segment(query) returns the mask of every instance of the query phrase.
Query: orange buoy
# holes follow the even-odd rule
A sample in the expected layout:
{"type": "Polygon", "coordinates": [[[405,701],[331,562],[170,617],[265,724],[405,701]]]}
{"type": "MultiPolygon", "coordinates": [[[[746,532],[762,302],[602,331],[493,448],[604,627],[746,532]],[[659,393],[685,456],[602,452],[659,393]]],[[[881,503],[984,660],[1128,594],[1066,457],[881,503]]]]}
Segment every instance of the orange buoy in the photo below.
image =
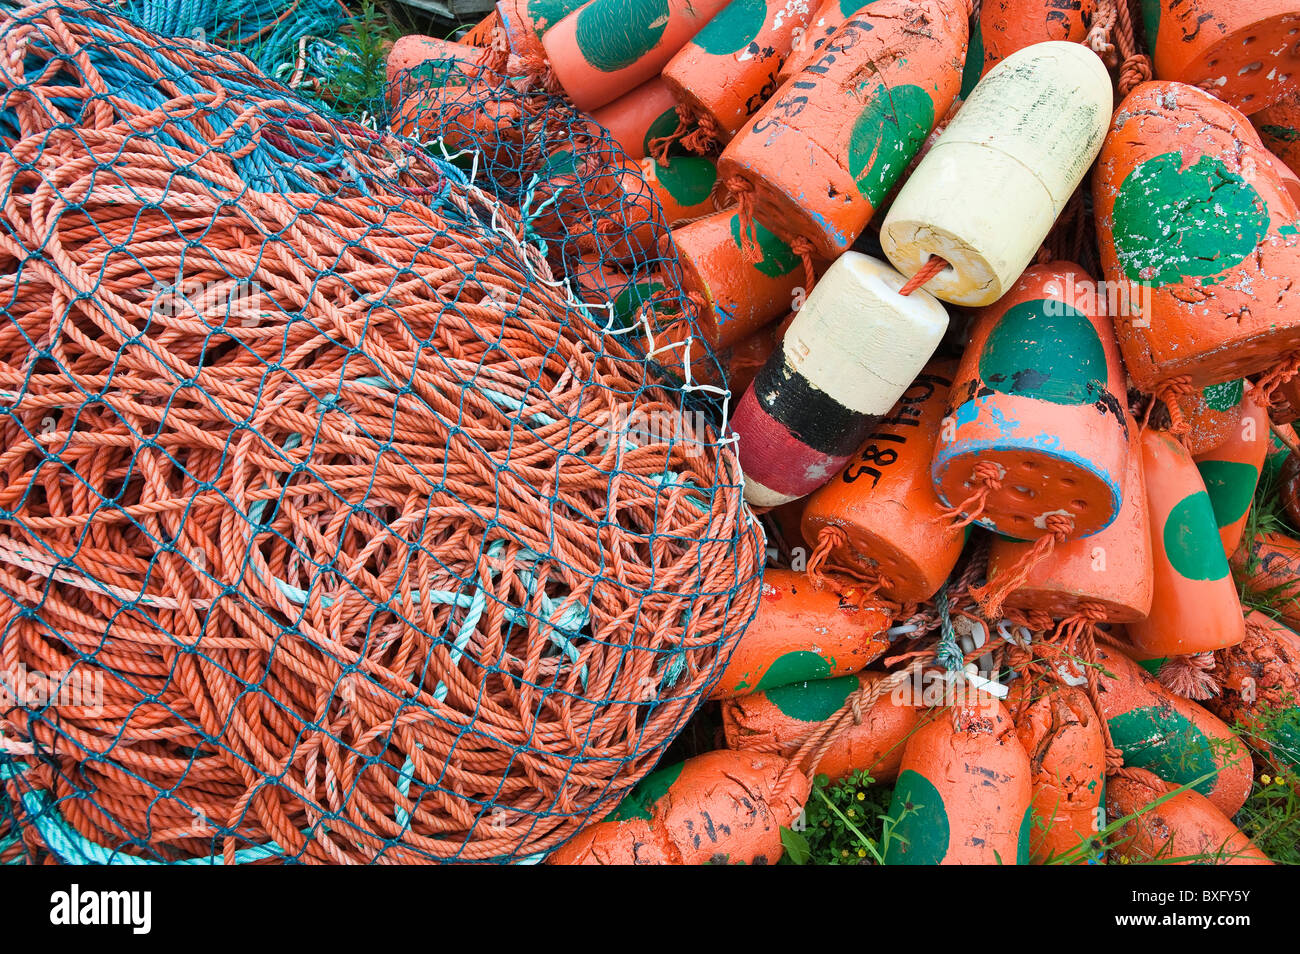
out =
{"type": "Polygon", "coordinates": [[[400,101],[390,121],[390,128],[398,135],[416,139],[432,147],[432,143],[439,143],[447,154],[479,148],[484,141],[498,141],[511,135],[519,123],[521,115],[518,103],[508,99],[484,98],[484,82],[476,80],[470,85],[416,86],[400,101]]]}
{"type": "Polygon", "coordinates": [[[542,45],[542,39],[549,30],[566,17],[585,6],[588,0],[498,0],[496,8],[505,44],[512,55],[528,69],[537,70],[545,63],[546,55],[542,45]]]}
{"type": "Polygon", "coordinates": [[[1241,401],[1246,385],[1245,378],[1220,383],[1173,396],[1183,424],[1178,428],[1181,441],[1192,456],[1210,451],[1228,439],[1229,434],[1240,424],[1242,406],[1241,401]]]}
{"type": "Polygon", "coordinates": [[[1300,168],[1300,92],[1292,92],[1273,105],[1252,114],[1250,119],[1265,147],[1276,156],[1295,174],[1300,168]]]}
{"type": "Polygon", "coordinates": [[[716,167],[712,159],[690,156],[672,157],[663,165],[648,157],[638,163],[625,156],[614,156],[587,184],[590,193],[587,200],[592,232],[598,245],[607,256],[622,261],[649,261],[657,255],[660,241],[666,241],[670,228],[677,223],[688,223],[714,213],[713,188],[717,179],[716,167]]]}
{"type": "Polygon", "coordinates": [[[650,145],[653,140],[671,134],[677,125],[676,100],[672,91],[661,77],[656,77],[592,113],[592,118],[607,130],[630,158],[639,161],[650,155],[650,145]]]}
{"type": "Polygon", "coordinates": [[[1243,390],[1236,406],[1238,421],[1227,429],[1224,439],[1211,449],[1195,455],[1194,459],[1210,499],[1225,554],[1230,555],[1235,552],[1242,537],[1270,442],[1268,413],[1255,402],[1252,389],[1243,390]]]}
{"type": "Polygon", "coordinates": [[[1257,610],[1247,616],[1246,638],[1236,646],[1215,653],[1215,667],[1209,671],[1221,691],[1204,704],[1227,722],[1240,726],[1257,750],[1267,753],[1277,771],[1290,774],[1300,770],[1300,635],[1257,610]]]}
{"type": "Polygon", "coordinates": [[[1228,817],[1197,791],[1190,790],[1165,798],[1172,789],[1157,778],[1139,777],[1116,777],[1109,780],[1106,793],[1107,812],[1113,822],[1128,818],[1115,832],[1110,854],[1140,864],[1273,864],[1228,817]]]}
{"type": "Polygon", "coordinates": [[[1168,691],[1153,675],[1122,652],[1106,647],[1097,647],[1099,699],[1114,745],[1122,752],[1125,766],[1143,768],[1176,785],[1193,784],[1193,789],[1209,798],[1229,818],[1241,808],[1251,789],[1253,769],[1251,752],[1229,727],[1203,707],[1168,691]]]}
{"type": "Polygon", "coordinates": [[[1300,237],[1295,233],[1296,206],[1249,122],[1238,111],[1196,88],[1175,83],[1143,83],[1129,94],[1116,112],[1093,178],[1093,195],[1102,264],[1127,312],[1115,318],[1126,367],[1140,389],[1160,393],[1176,384],[1198,389],[1270,369],[1300,347],[1300,314],[1288,306],[1290,288],[1300,274],[1300,237]]]}
{"type": "Polygon", "coordinates": [[[790,55],[785,58],[778,71],[777,78],[778,87],[785,85],[791,77],[799,72],[819,55],[826,44],[842,24],[876,0],[824,0],[819,7],[814,6],[816,12],[810,17],[807,25],[792,36],[790,55]]]}
{"type": "MultiPolygon", "coordinates": [[[[1141,454],[1135,446],[1128,455],[1121,509],[1115,520],[1105,529],[1086,538],[1067,541],[1054,547],[1051,553],[1029,568],[1023,582],[1006,594],[1002,605],[1011,608],[1044,611],[1055,618],[1070,617],[1086,602],[1101,607],[1103,619],[1113,622],[1130,622],[1144,619],[1151,609],[1153,586],[1153,559],[1141,454]]],[[[989,548],[988,579],[995,586],[1024,560],[1032,544],[995,536],[989,548]]],[[[1136,424],[1129,418],[1131,432],[1136,436],[1136,424]]]]}
{"type": "Polygon", "coordinates": [[[782,60],[789,54],[796,31],[802,34],[814,12],[810,2],[784,0],[733,0],[694,36],[664,67],[662,77],[692,120],[714,143],[727,143],[777,89],[777,71],[782,60]]]}
{"type": "Polygon", "coordinates": [[[804,537],[814,544],[825,534],[835,542],[830,554],[837,563],[869,569],[881,579],[881,594],[902,603],[931,598],[952,572],[966,539],[963,530],[938,521],[943,511],[930,478],[930,462],[949,397],[955,362],[932,363],[903,393],[896,404],[838,476],[808,498],[803,515],[804,537]]]}
{"type": "Polygon", "coordinates": [[[942,708],[930,721],[918,727],[907,742],[885,829],[885,865],[977,864],[1027,864],[1031,828],[1032,768],[1006,708],[989,697],[957,708],[942,708]]]}
{"type": "Polygon", "coordinates": [[[1012,690],[1007,706],[1015,716],[1017,735],[1030,760],[1034,824],[1030,830],[1028,851],[1034,864],[1044,864],[1055,858],[1073,856],[1081,845],[1095,838],[1101,828],[1100,810],[1105,782],[1105,746],[1101,720],[1082,689],[1056,685],[1022,705],[1023,679],[1012,690]]]}
{"type": "Polygon", "coordinates": [[[710,695],[710,699],[726,699],[776,687],[856,673],[885,652],[890,644],[884,633],[891,620],[886,612],[876,607],[857,608],[853,586],[843,587],[839,593],[832,586],[817,588],[805,573],[783,570],[766,571],[757,615],[740,639],[710,695]]]}
{"type": "Polygon", "coordinates": [[[1066,540],[1089,535],[1107,527],[1119,512],[1129,443],[1123,369],[1109,319],[1100,312],[1094,296],[1082,293],[1094,286],[1090,278],[1076,266],[1060,262],[1029,268],[998,302],[979,312],[949,400],[949,423],[941,429],[932,464],[932,477],[940,501],[968,520],[1020,540],[1034,540],[1049,534],[1066,540]]]}
{"type": "Polygon", "coordinates": [[[983,74],[1011,54],[1039,42],[1052,41],[1083,42],[1087,32],[1087,24],[1091,19],[1094,5],[1092,0],[985,0],[980,7],[979,22],[983,51],[983,74]]]}
{"type": "Polygon", "coordinates": [[[787,771],[790,763],[776,756],[717,749],[651,773],[639,782],[607,820],[589,826],[548,858],[549,864],[775,864],[783,854],[780,828],[790,827],[803,810],[810,788],[806,774],[787,771]]]}
{"type": "Polygon", "coordinates": [[[850,247],[958,92],[967,36],[968,0],[878,0],[844,22],[819,55],[775,94],[725,148],[718,163],[723,181],[744,180],[741,201],[751,205],[754,217],[786,241],[806,238],[821,257],[833,258],[850,247]]]}
{"type": "Polygon", "coordinates": [[[1146,430],[1140,437],[1155,570],[1153,596],[1148,618],[1128,624],[1127,635],[1138,657],[1145,659],[1199,653],[1233,645],[1244,637],[1241,606],[1218,530],[1214,506],[1195,464],[1182,446],[1168,433],[1146,430]]]}
{"type": "Polygon", "coordinates": [[[1295,90],[1300,76],[1300,50],[1296,41],[1300,25],[1300,10],[1285,0],[1264,0],[1248,3],[1225,3],[1212,0],[1146,0],[1142,5],[1146,39],[1158,78],[1203,87],[1219,99],[1248,114],[1264,109],[1295,90]]]}
{"type": "Polygon", "coordinates": [[[1279,532],[1264,532],[1250,540],[1244,540],[1231,557],[1233,575],[1247,592],[1266,598],[1284,624],[1293,628],[1300,627],[1300,541],[1279,532]]]}
{"type": "MultiPolygon", "coordinates": [[[[731,700],[722,704],[722,719],[728,748],[772,752],[790,759],[815,730],[842,708],[852,692],[887,678],[883,672],[862,673],[780,687],[731,700]]],[[[834,782],[858,771],[868,773],[876,783],[891,783],[897,778],[905,745],[925,710],[897,701],[891,693],[884,693],[858,723],[849,723],[836,737],[812,769],[813,774],[827,776],[834,782]]]]}
{"type": "Polygon", "coordinates": [[[649,157],[640,160],[641,174],[650,185],[664,212],[664,217],[671,226],[685,224],[715,212],[714,189],[718,175],[715,161],[709,158],[693,156],[674,156],[661,163],[649,157]]]}
{"type": "Polygon", "coordinates": [[[665,238],[661,254],[669,257],[674,247],[681,265],[683,292],[699,296],[699,319],[702,332],[715,348],[731,345],[789,312],[797,302],[796,287],[808,291],[800,259],[787,245],[760,224],[754,222],[754,237],[762,256],[755,263],[746,260],[741,218],[735,209],[712,214],[672,231],[671,239],[665,238]]]}
{"type": "Polygon", "coordinates": [[[400,37],[393,45],[386,59],[387,94],[390,103],[396,102],[403,93],[420,86],[439,87],[463,87],[485,72],[480,61],[484,51],[480,48],[463,43],[424,35],[413,34],[400,37]]]}
{"type": "Polygon", "coordinates": [[[491,46],[498,30],[500,29],[500,18],[498,12],[494,9],[481,20],[472,25],[456,38],[456,42],[475,47],[484,47],[491,46]]]}
{"type": "Polygon", "coordinates": [[[576,106],[588,112],[605,105],[659,74],[675,53],[725,6],[728,0],[592,0],[553,26],[541,39],[553,75],[576,106]]]}

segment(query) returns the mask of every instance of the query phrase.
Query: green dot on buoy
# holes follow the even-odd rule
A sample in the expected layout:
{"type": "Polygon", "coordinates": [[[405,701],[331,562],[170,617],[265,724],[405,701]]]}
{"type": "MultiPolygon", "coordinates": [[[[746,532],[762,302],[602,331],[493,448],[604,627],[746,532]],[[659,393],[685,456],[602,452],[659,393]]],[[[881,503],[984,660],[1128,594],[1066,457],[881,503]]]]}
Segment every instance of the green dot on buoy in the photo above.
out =
{"type": "Polygon", "coordinates": [[[590,65],[601,72],[613,73],[632,65],[656,47],[661,40],[670,16],[668,0],[594,0],[578,12],[575,27],[575,39],[581,53],[590,65]]]}
{"type": "Polygon", "coordinates": [[[633,819],[651,820],[653,806],[677,780],[684,768],[684,762],[654,771],[641,780],[625,797],[615,811],[608,816],[606,820],[615,821],[623,821],[633,819]]]}
{"type": "Polygon", "coordinates": [[[712,159],[697,157],[675,157],[669,159],[666,165],[655,165],[655,176],[676,202],[687,208],[699,205],[709,198],[717,179],[717,167],[712,159]]]}
{"type": "Polygon", "coordinates": [[[1236,407],[1241,401],[1244,395],[1244,378],[1208,386],[1202,390],[1202,399],[1206,407],[1217,412],[1226,412],[1236,407]]]}
{"type": "Polygon", "coordinates": [[[1187,496],[1171,510],[1165,522],[1162,538],[1166,556],[1175,571],[1189,580],[1207,581],[1220,579],[1228,575],[1229,567],[1220,536],[1214,507],[1206,491],[1197,491],[1187,496]]]}
{"type": "Polygon", "coordinates": [[[911,769],[900,772],[892,797],[889,818],[893,820],[884,860],[886,865],[939,865],[949,851],[950,825],[942,797],[937,789],[926,777],[911,769]]]}
{"type": "Polygon", "coordinates": [[[1251,504],[1259,476],[1258,470],[1250,464],[1225,460],[1206,460],[1196,463],[1210,498],[1216,523],[1220,528],[1232,525],[1245,516],[1251,504]]]}
{"type": "Polygon", "coordinates": [[[763,0],[734,0],[718,13],[697,33],[692,42],[708,53],[714,55],[729,55],[741,51],[751,43],[762,29],[767,15],[767,3],[763,0]]]}
{"type": "Polygon", "coordinates": [[[848,155],[848,167],[862,196],[875,207],[879,205],[933,128],[935,119],[933,99],[920,86],[906,84],[890,88],[881,85],[874,89],[867,104],[855,121],[850,136],[848,155]]]}
{"type": "Polygon", "coordinates": [[[860,684],[856,674],[836,678],[813,681],[773,688],[767,692],[767,699],[787,717],[810,723],[821,722],[833,715],[841,708],[848,697],[860,684]]]}
{"type": "Polygon", "coordinates": [[[529,19],[533,22],[537,36],[542,37],[554,26],[565,17],[582,6],[585,0],[529,0],[527,7],[529,19]]]}
{"type": "Polygon", "coordinates": [[[1119,263],[1130,280],[1152,286],[1176,284],[1187,278],[1201,278],[1206,284],[1222,277],[1254,251],[1268,231],[1270,217],[1266,203],[1252,185],[1212,156],[1202,155],[1184,170],[1182,154],[1176,151],[1152,157],[1131,170],[1122,183],[1114,204],[1112,234],[1119,263]]]}
{"type": "MultiPolygon", "coordinates": [[[[770,277],[778,277],[789,273],[801,262],[792,249],[759,222],[753,221],[754,236],[762,257],[753,267],[761,273],[770,277]]],[[[743,248],[739,214],[733,214],[730,221],[730,231],[737,248],[743,248]]]]}
{"type": "Polygon", "coordinates": [[[785,653],[772,662],[755,687],[755,691],[828,678],[832,669],[826,659],[817,653],[805,650],[785,653]]]}
{"type": "Polygon", "coordinates": [[[1015,304],[1003,314],[988,336],[979,359],[979,371],[982,382],[995,391],[1039,399],[1062,405],[1092,404],[1105,392],[1108,375],[1104,348],[1093,324],[1083,313],[1060,301],[1039,299],[1015,304]]]}
{"type": "Polygon", "coordinates": [[[1214,788],[1220,768],[1210,741],[1201,730],[1179,712],[1168,707],[1150,706],[1133,709],[1109,719],[1108,723],[1114,743],[1123,753],[1126,765],[1147,769],[1166,781],[1180,786],[1209,775],[1192,788],[1207,796],[1214,788]]]}

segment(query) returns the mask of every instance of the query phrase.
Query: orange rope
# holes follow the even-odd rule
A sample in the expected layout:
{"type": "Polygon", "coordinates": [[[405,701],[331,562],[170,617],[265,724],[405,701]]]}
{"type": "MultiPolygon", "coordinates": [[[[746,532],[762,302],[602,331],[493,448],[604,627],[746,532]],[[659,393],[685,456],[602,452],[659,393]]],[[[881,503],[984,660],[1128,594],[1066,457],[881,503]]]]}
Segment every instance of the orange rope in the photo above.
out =
{"type": "Polygon", "coordinates": [[[967,526],[976,520],[983,514],[988,493],[1000,489],[1002,484],[1001,478],[1003,472],[999,465],[991,461],[978,461],[973,468],[971,482],[977,485],[976,490],[966,498],[943,512],[936,519],[942,521],[953,521],[952,528],[957,529],[967,526]]]}
{"type": "MultiPolygon", "coordinates": [[[[208,855],[215,825],[229,828],[222,851],[269,841],[307,862],[483,859],[555,848],[618,785],[650,766],[715,674],[723,627],[754,612],[762,554],[736,486],[717,486],[718,458],[682,444],[598,442],[603,422],[625,419],[632,393],[647,414],[680,412],[671,391],[647,382],[645,364],[572,314],[556,284],[537,281],[518,214],[476,190],[432,181],[428,171],[392,173],[397,155],[379,140],[330,125],[315,133],[341,141],[371,190],[332,197],[247,190],[229,156],[209,148],[231,131],[188,144],[165,117],[184,114],[198,125],[224,94],[201,70],[190,74],[215,91],[181,98],[159,77],[167,108],[88,106],[76,135],[55,135],[40,85],[8,94],[21,131],[0,174],[0,298],[0,389],[28,396],[0,421],[0,597],[0,668],[104,672],[103,707],[64,706],[50,723],[0,712],[5,736],[32,742],[42,754],[40,779],[71,826],[91,840],[144,841],[166,858],[208,855]],[[181,273],[191,282],[246,282],[249,322],[229,322],[224,301],[203,297],[160,310],[155,276],[181,273]],[[544,596],[591,610],[576,664],[550,653],[544,596]],[[486,606],[462,654],[439,635],[456,631],[463,612],[417,595],[467,587],[485,594],[486,606]],[[673,652],[683,660],[679,679],[659,706],[641,705],[656,659],[673,652]],[[451,205],[496,230],[478,232],[410,197],[446,187],[451,205]],[[556,419],[528,427],[486,397],[484,387],[556,419]],[[752,569],[727,611],[692,603],[691,592],[729,592],[752,569]],[[163,126],[175,140],[165,150],[145,134],[163,126]],[[45,342],[49,356],[34,363],[31,342],[45,342]],[[507,618],[507,606],[527,609],[527,621],[507,618]],[[503,807],[500,818],[480,818],[488,803],[503,807]],[[307,593],[298,603],[276,581],[307,593]]],[[[94,77],[57,95],[105,98],[94,77]]],[[[244,124],[253,137],[276,134],[256,108],[244,124]]],[[[48,31],[67,50],[84,42],[53,22],[48,31]]]]}
{"type": "Polygon", "coordinates": [[[927,262],[899,289],[899,295],[908,296],[939,274],[948,264],[944,259],[936,255],[931,255],[927,262]]]}
{"type": "Polygon", "coordinates": [[[739,221],[742,257],[747,263],[755,263],[761,260],[762,254],[756,239],[754,212],[754,185],[743,176],[735,175],[725,179],[725,187],[736,199],[739,221]]]}
{"type": "Polygon", "coordinates": [[[972,594],[980,605],[985,616],[990,619],[1001,618],[1003,600],[1025,583],[1033,569],[1047,557],[1056,546],[1067,541],[1074,531],[1074,519],[1067,514],[1050,514],[1045,521],[1047,532],[1038,538],[1030,549],[1024,553],[1018,561],[995,581],[973,589],[972,594]]]}

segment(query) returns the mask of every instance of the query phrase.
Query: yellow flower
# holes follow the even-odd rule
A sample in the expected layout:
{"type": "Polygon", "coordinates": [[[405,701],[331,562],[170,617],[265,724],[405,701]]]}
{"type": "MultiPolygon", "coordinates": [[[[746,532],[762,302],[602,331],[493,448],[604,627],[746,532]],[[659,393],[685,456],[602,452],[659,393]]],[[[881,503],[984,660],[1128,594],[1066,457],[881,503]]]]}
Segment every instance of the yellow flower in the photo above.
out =
{"type": "Polygon", "coordinates": [[[862,792],[858,792],[856,796],[857,800],[861,801],[865,799],[865,794],[862,792]]]}
{"type": "Polygon", "coordinates": [[[1267,774],[1261,774],[1260,781],[1264,784],[1269,784],[1272,780],[1271,776],[1267,774]]]}
{"type": "Polygon", "coordinates": [[[859,848],[857,852],[858,857],[862,858],[866,857],[867,851],[863,848],[859,848]]]}
{"type": "Polygon", "coordinates": [[[1276,785],[1284,785],[1286,780],[1282,777],[1276,777],[1274,781],[1276,785]]]}

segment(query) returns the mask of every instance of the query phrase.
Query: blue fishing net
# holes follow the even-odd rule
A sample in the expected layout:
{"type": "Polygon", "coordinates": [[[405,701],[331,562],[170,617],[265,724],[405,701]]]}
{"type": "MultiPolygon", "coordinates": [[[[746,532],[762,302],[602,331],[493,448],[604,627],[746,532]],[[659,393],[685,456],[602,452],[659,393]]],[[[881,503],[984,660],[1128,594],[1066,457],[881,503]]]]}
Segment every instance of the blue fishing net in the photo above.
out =
{"type": "Polygon", "coordinates": [[[659,207],[606,132],[562,103],[488,71],[392,103],[402,137],[322,112],[236,55],[191,38],[162,39],[101,6],[71,2],[32,4],[0,23],[0,774],[19,829],[61,862],[160,863],[538,861],[589,820],[604,816],[654,764],[699,704],[756,609],[763,547],[724,428],[728,397],[719,363],[699,338],[659,207]]]}

